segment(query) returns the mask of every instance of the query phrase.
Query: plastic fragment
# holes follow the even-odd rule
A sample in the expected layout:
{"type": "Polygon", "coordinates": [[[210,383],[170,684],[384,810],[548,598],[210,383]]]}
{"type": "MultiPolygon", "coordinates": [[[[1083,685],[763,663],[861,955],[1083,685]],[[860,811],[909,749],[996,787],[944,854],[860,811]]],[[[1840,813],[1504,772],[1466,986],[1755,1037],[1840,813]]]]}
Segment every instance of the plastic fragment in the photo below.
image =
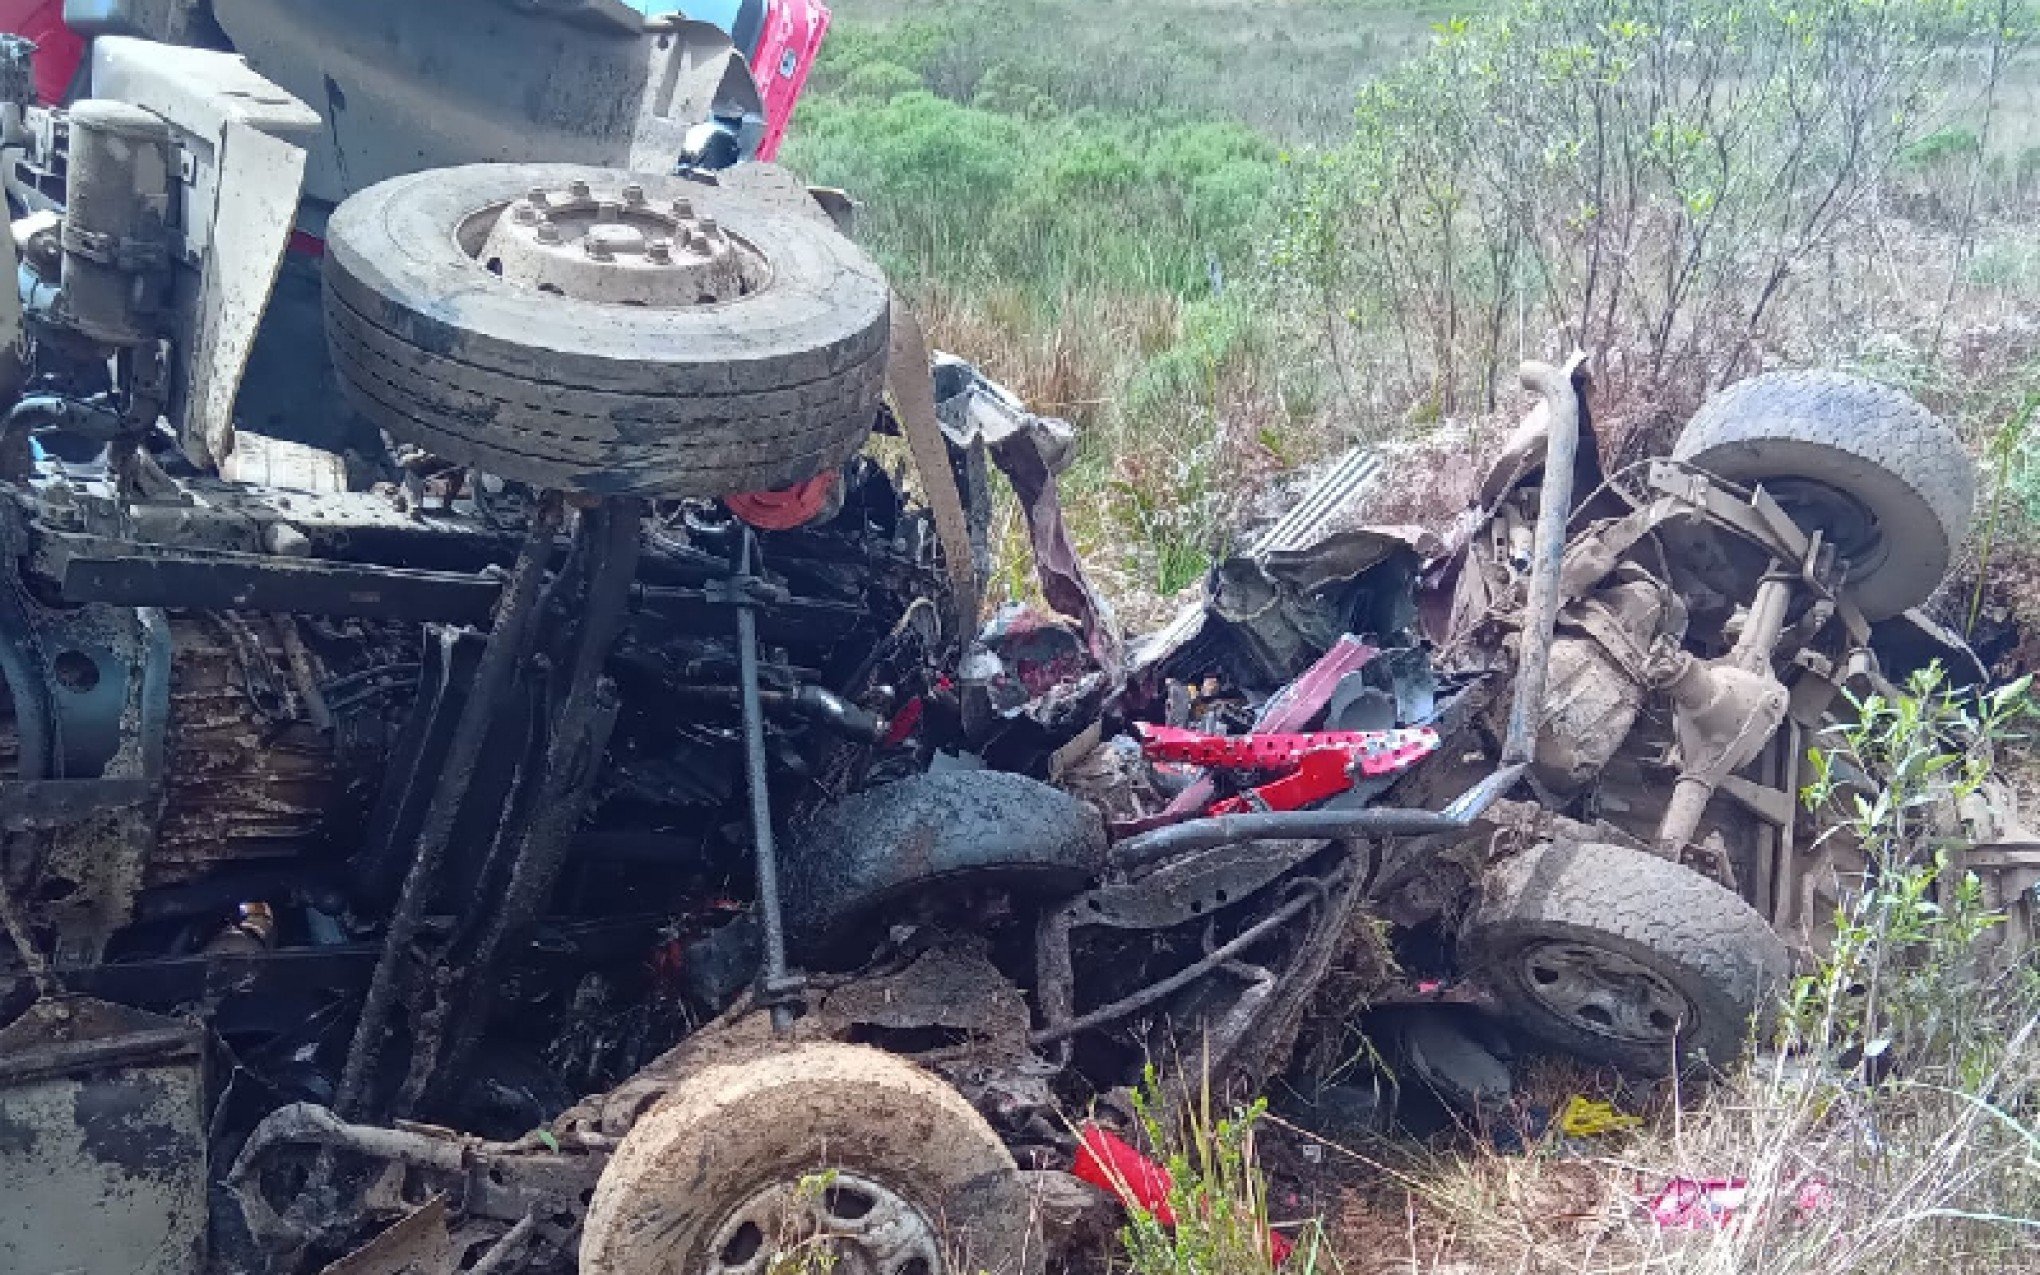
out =
{"type": "MultiPolygon", "coordinates": [[[[1693,1229],[1730,1225],[1749,1202],[1749,1181],[1740,1177],[1701,1179],[1679,1177],[1669,1180],[1645,1206],[1656,1225],[1665,1229],[1693,1229]]],[[[1821,1213],[1834,1205],[1834,1192],[1829,1182],[1817,1176],[1808,1176],[1794,1185],[1791,1194],[1793,1208],[1803,1221],[1821,1213]]]]}
{"type": "Polygon", "coordinates": [[[1575,1094],[1568,1099],[1560,1114],[1559,1127],[1564,1134],[1573,1137],[1595,1137],[1639,1127],[1644,1123],[1642,1117],[1617,1111],[1611,1103],[1594,1100],[1575,1094]]]}
{"type": "Polygon", "coordinates": [[[1693,1229],[1728,1224],[1747,1199],[1747,1180],[1737,1177],[1711,1179],[1673,1178],[1665,1184],[1646,1206],[1653,1221],[1662,1229],[1693,1229]]]}
{"type": "MultiPolygon", "coordinates": [[[[1080,1180],[1117,1196],[1123,1206],[1149,1214],[1165,1226],[1173,1227],[1177,1221],[1169,1201],[1175,1184],[1167,1169],[1109,1130],[1090,1123],[1079,1130],[1078,1146],[1071,1172],[1080,1180]]],[[[1294,1249],[1294,1242],[1278,1232],[1268,1232],[1269,1251],[1275,1266],[1282,1265],[1294,1249]]]]}

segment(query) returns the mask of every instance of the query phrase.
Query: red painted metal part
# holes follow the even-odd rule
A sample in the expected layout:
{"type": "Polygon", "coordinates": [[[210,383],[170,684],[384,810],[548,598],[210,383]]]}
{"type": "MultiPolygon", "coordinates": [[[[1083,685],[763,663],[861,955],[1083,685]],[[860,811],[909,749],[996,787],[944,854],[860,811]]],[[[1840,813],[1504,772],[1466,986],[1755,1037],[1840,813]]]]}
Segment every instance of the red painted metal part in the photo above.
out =
{"type": "Polygon", "coordinates": [[[1358,732],[1257,733],[1241,736],[1217,736],[1179,728],[1141,723],[1137,728],[1143,740],[1143,751],[1151,760],[1193,764],[1224,770],[1275,770],[1298,765],[1314,753],[1331,752],[1344,755],[1361,775],[1380,775],[1399,770],[1437,750],[1438,734],[1429,728],[1358,732]]]}
{"type": "Polygon", "coordinates": [[[894,748],[903,745],[918,727],[924,715],[925,707],[923,699],[918,695],[906,702],[890,720],[885,734],[878,745],[882,748],[894,748]]]}
{"type": "Polygon", "coordinates": [[[763,530],[782,531],[800,527],[812,521],[828,507],[839,478],[837,471],[829,470],[806,481],[781,490],[730,495],[723,500],[734,516],[753,527],[763,530]]]}
{"type": "Polygon", "coordinates": [[[83,61],[86,41],[63,21],[63,0],[0,0],[0,31],[24,36],[35,43],[34,78],[37,95],[44,104],[62,105],[83,61]]]}
{"type": "Polygon", "coordinates": [[[1305,755],[1298,769],[1289,775],[1252,789],[1248,792],[1213,803],[1208,813],[1214,815],[1269,811],[1297,810],[1352,789],[1355,776],[1347,754],[1336,750],[1326,750],[1305,755]]]}
{"type": "Polygon", "coordinates": [[[765,107],[766,130],[757,150],[757,159],[767,162],[775,158],[831,20],[830,10],[818,0],[775,0],[770,7],[756,48],[751,54],[753,72],[765,107]]]}
{"type": "Polygon", "coordinates": [[[1239,795],[1213,803],[1206,813],[1213,815],[1301,809],[1351,789],[1357,778],[1396,772],[1437,750],[1437,733],[1429,728],[1360,732],[1273,733],[1229,737],[1143,723],[1137,725],[1146,757],[1157,761],[1199,764],[1211,769],[1257,771],[1296,767],[1291,773],[1239,795]]]}
{"type": "MultiPolygon", "coordinates": [[[[1304,730],[1321,715],[1342,678],[1365,665],[1380,653],[1378,649],[1350,635],[1342,637],[1295,681],[1272,697],[1263,707],[1255,729],[1266,733],[1304,730]]],[[[1207,776],[1190,784],[1160,812],[1135,820],[1113,823],[1111,831],[1116,839],[1191,819],[1204,811],[1216,795],[1215,785],[1207,776]]]]}
{"type": "MultiPolygon", "coordinates": [[[[1112,1132],[1089,1123],[1078,1131],[1078,1147],[1071,1170],[1073,1176],[1118,1198],[1124,1208],[1148,1213],[1164,1226],[1173,1227],[1177,1221],[1170,1202],[1174,1184],[1170,1171],[1112,1132]]],[[[1273,1265],[1280,1267],[1294,1249],[1294,1242],[1285,1236],[1270,1230],[1266,1233],[1273,1265]]]]}

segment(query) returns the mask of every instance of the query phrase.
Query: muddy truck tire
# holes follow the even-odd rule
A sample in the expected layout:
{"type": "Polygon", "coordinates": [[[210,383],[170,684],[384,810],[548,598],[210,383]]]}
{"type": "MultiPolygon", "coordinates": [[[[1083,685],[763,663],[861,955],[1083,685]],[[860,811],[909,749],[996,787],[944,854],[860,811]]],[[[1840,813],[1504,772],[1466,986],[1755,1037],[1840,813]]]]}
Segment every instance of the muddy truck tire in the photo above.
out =
{"type": "Polygon", "coordinates": [[[1503,1012],[1528,1034],[1559,1050],[1645,1076],[1726,1066],[1743,1052],[1753,1018],[1766,1012],[1789,967],[1786,949],[1762,917],[1733,892],[1694,871],[1649,853],[1613,844],[1544,844],[1491,867],[1482,883],[1480,903],[1461,928],[1461,963],[1494,992],[1503,1012]]]}
{"type": "Polygon", "coordinates": [[[772,1258],[801,1244],[833,1254],[844,1270],[903,1275],[1039,1275],[1045,1262],[1026,1183],[997,1134],[952,1087],[898,1057],[863,1046],[823,1043],[791,1046],[737,1063],[711,1065],[692,1074],[631,1128],[597,1184],[586,1218],[580,1255],[581,1275],[663,1275],[670,1270],[735,1275],[778,1269],[772,1258]]]}
{"type": "Polygon", "coordinates": [[[909,896],[946,890],[996,888],[1024,897],[1064,897],[1083,887],[1106,866],[1106,836],[1101,815],[1089,804],[1027,776],[994,771],[964,771],[916,776],[874,788],[823,808],[785,843],[784,911],[792,940],[807,953],[825,955],[844,934],[882,912],[889,921],[909,896]]]}
{"type": "Polygon", "coordinates": [[[1924,601],[1944,579],[1954,552],[1968,532],[1975,498],[1976,466],[1952,430],[1909,396],[1894,388],[1863,378],[1824,370],[1762,374],[1731,386],[1704,402],[1675,443],[1672,456],[1742,486],[1763,486],[1804,530],[1820,532],[1851,565],[1844,589],[1869,620],[1888,618],[1924,601]]]}
{"type": "Polygon", "coordinates": [[[352,405],[394,439],[454,462],[539,486],[604,495],[710,496],[784,488],[841,464],[863,444],[875,417],[888,348],[890,291],[877,265],[824,221],[682,178],[555,164],[489,164],[431,170],[382,182],[344,201],[330,220],[326,240],[325,319],[336,372],[352,405]]]}

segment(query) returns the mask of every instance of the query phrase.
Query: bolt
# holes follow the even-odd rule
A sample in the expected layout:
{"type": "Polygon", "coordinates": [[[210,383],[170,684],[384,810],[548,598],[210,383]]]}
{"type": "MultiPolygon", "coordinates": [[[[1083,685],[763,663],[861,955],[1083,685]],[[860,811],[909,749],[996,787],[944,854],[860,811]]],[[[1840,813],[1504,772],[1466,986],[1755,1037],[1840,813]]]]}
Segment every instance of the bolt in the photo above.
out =
{"type": "Polygon", "coordinates": [[[671,262],[671,240],[664,238],[655,238],[647,244],[647,256],[652,262],[664,263],[671,262]]]}
{"type": "Polygon", "coordinates": [[[529,225],[536,224],[541,219],[541,215],[537,209],[528,204],[520,203],[512,207],[512,216],[515,223],[529,225]]]}
{"type": "Polygon", "coordinates": [[[543,208],[548,202],[549,198],[548,192],[542,187],[533,187],[528,190],[526,196],[527,202],[543,208]]]}
{"type": "Polygon", "coordinates": [[[708,254],[711,250],[711,243],[698,229],[689,236],[687,247],[690,251],[699,254],[708,254]]]}
{"type": "Polygon", "coordinates": [[[606,261],[612,259],[612,253],[608,245],[591,236],[583,240],[583,249],[590,258],[600,261],[606,261]]]}
{"type": "Polygon", "coordinates": [[[641,184],[631,183],[623,187],[621,193],[623,201],[628,204],[637,205],[645,202],[645,191],[641,184]]]}
{"type": "Polygon", "coordinates": [[[612,200],[603,200],[597,204],[597,222],[606,222],[619,220],[622,215],[622,204],[612,200]]]}
{"type": "Polygon", "coordinates": [[[592,192],[589,183],[583,180],[574,180],[569,183],[569,194],[577,199],[586,199],[590,197],[592,192]]]}
{"type": "Polygon", "coordinates": [[[721,231],[714,217],[707,215],[703,215],[698,220],[698,227],[702,234],[709,237],[718,237],[721,231]]]}
{"type": "Polygon", "coordinates": [[[695,214],[690,200],[683,198],[675,198],[671,206],[672,215],[677,219],[684,221],[691,219],[695,214]]]}
{"type": "Polygon", "coordinates": [[[536,239],[543,244],[559,244],[561,237],[558,227],[546,219],[540,223],[536,231],[536,239]]]}

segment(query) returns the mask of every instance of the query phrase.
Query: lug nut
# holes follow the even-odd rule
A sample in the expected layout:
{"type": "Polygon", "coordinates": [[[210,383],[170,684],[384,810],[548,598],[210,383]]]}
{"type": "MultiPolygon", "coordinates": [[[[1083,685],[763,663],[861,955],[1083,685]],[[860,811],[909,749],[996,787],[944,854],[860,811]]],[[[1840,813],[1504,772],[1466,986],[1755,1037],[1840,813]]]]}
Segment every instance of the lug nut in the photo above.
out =
{"type": "Polygon", "coordinates": [[[528,204],[520,203],[512,207],[512,217],[515,223],[529,225],[536,224],[540,219],[540,215],[537,209],[528,204]]]}
{"type": "Polygon", "coordinates": [[[541,221],[536,230],[536,239],[543,244],[559,244],[561,237],[560,232],[557,226],[548,221],[541,221]]]}
{"type": "Polygon", "coordinates": [[[623,186],[621,193],[623,201],[628,204],[637,205],[645,202],[645,194],[643,186],[634,182],[623,186]]]}
{"type": "Polygon", "coordinates": [[[647,246],[647,256],[651,261],[661,263],[671,262],[671,241],[665,238],[657,238],[650,241],[647,246]]]}
{"type": "Polygon", "coordinates": [[[622,204],[612,200],[603,200],[597,204],[597,222],[617,221],[622,217],[622,204]]]}
{"type": "Polygon", "coordinates": [[[592,192],[589,183],[583,180],[574,180],[569,183],[569,194],[577,199],[585,199],[590,197],[592,192]]]}
{"type": "Polygon", "coordinates": [[[706,236],[697,229],[688,238],[688,249],[692,252],[705,255],[711,251],[711,244],[706,236]]]}
{"type": "Polygon", "coordinates": [[[527,191],[526,198],[529,203],[542,208],[549,202],[549,194],[544,188],[534,187],[527,191]]]}
{"type": "Polygon", "coordinates": [[[698,227],[703,235],[713,238],[720,234],[720,230],[714,216],[704,215],[698,219],[698,227]]]}
{"type": "Polygon", "coordinates": [[[691,219],[695,214],[690,200],[683,198],[675,198],[671,206],[672,215],[677,219],[684,221],[691,219]]]}
{"type": "Polygon", "coordinates": [[[590,258],[601,261],[612,260],[612,253],[608,245],[591,236],[583,240],[583,247],[585,252],[590,258]]]}

